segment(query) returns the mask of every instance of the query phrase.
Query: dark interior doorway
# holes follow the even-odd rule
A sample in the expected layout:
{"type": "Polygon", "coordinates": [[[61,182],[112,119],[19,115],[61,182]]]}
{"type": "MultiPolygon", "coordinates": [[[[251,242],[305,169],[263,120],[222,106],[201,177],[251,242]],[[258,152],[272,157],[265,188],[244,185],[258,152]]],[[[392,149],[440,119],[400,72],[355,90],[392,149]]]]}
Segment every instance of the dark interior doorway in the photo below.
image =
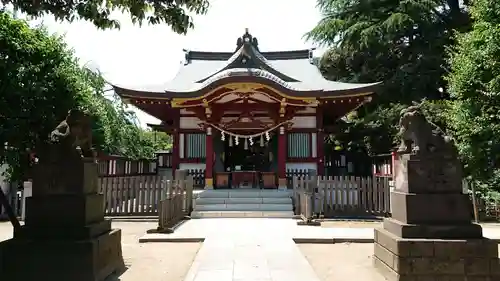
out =
{"type": "Polygon", "coordinates": [[[252,145],[248,144],[245,150],[244,140],[240,140],[240,142],[237,146],[234,142],[232,146],[229,145],[230,142],[226,140],[224,143],[224,150],[225,154],[224,163],[224,167],[225,171],[235,171],[236,167],[240,165],[242,171],[260,171],[262,172],[270,170],[270,162],[269,151],[267,143],[263,146],[260,146],[259,142],[255,143],[252,145]]]}

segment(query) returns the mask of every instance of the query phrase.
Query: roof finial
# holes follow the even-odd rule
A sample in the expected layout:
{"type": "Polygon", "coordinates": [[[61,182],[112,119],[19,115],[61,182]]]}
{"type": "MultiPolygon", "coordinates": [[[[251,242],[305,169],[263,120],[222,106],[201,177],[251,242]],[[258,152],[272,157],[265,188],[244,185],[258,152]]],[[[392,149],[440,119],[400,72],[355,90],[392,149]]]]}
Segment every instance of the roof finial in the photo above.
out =
{"type": "Polygon", "coordinates": [[[249,33],[249,29],[247,28],[245,28],[245,34],[243,34],[243,36],[237,39],[237,46],[236,50],[240,49],[243,45],[253,46],[254,48],[258,50],[258,43],[257,38],[255,38],[249,33]]]}

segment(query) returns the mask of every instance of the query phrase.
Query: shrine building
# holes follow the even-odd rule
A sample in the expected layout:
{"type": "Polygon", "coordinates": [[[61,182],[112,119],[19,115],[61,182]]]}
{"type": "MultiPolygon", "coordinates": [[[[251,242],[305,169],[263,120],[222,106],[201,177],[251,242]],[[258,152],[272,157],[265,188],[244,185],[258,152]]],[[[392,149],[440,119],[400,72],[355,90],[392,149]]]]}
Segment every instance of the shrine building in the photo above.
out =
{"type": "Polygon", "coordinates": [[[249,187],[280,188],[286,186],[286,171],[292,169],[304,169],[316,171],[318,175],[324,174],[324,135],[331,130],[334,122],[370,100],[380,83],[362,84],[343,83],[326,80],[314,63],[311,49],[268,52],[259,50],[258,40],[246,31],[237,41],[236,48],[231,52],[185,51],[185,60],[176,76],[169,82],[159,87],[141,88],[131,88],[114,85],[115,92],[125,101],[162,121],[160,125],[150,125],[155,129],[173,135],[172,169],[200,169],[205,171],[205,184],[207,189],[249,187]]]}

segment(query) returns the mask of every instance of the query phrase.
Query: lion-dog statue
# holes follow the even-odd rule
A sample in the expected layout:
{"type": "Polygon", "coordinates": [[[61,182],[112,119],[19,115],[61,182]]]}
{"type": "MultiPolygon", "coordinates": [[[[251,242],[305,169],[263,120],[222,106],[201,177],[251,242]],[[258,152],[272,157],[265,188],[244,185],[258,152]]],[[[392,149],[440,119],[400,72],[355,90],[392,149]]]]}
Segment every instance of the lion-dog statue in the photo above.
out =
{"type": "Polygon", "coordinates": [[[399,133],[401,137],[401,143],[398,149],[398,153],[411,153],[417,155],[424,155],[430,153],[434,153],[438,152],[442,153],[455,155],[455,147],[451,138],[445,135],[443,131],[437,126],[429,121],[422,112],[421,104],[415,104],[402,110],[400,114],[399,127],[399,133]]]}
{"type": "Polygon", "coordinates": [[[63,151],[71,152],[76,150],[82,157],[86,157],[95,158],[95,153],[92,147],[92,129],[89,115],[78,109],[73,109],[68,112],[67,117],[51,132],[50,137],[51,144],[58,144],[63,151]]]}

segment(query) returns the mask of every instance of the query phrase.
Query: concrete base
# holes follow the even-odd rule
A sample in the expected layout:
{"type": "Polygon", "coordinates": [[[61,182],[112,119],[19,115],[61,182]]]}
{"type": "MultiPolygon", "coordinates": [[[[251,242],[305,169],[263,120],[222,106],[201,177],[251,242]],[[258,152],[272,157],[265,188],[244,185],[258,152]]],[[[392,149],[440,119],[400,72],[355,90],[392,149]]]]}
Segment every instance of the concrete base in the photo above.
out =
{"type": "Polygon", "coordinates": [[[72,226],[72,227],[57,225],[44,226],[40,227],[25,225],[20,228],[19,231],[14,233],[14,238],[30,240],[54,240],[58,239],[65,240],[83,240],[90,239],[110,231],[111,229],[111,220],[103,220],[103,221],[83,226],[72,226]],[[52,231],[47,231],[48,228],[52,231]]]}
{"type": "Polygon", "coordinates": [[[302,226],[306,226],[304,225],[311,226],[321,226],[321,222],[314,220],[306,221],[302,220],[298,220],[300,221],[297,221],[297,225],[302,226]]]}
{"type": "Polygon", "coordinates": [[[115,229],[91,239],[81,240],[31,240],[19,238],[14,238],[0,243],[0,275],[3,280],[32,281],[44,280],[59,281],[102,281],[111,274],[124,270],[124,264],[121,245],[121,230],[115,229]]]}
{"type": "Polygon", "coordinates": [[[469,223],[473,220],[472,213],[472,205],[468,195],[459,193],[458,194],[440,193],[425,193],[419,194],[396,191],[391,192],[391,200],[392,206],[396,211],[392,213],[392,218],[399,221],[410,224],[462,224],[469,223]]]}
{"type": "Polygon", "coordinates": [[[396,220],[392,218],[385,218],[383,222],[383,228],[393,234],[399,237],[404,238],[434,239],[479,239],[483,238],[482,228],[480,225],[468,222],[464,224],[407,224],[396,220]]]}
{"type": "Polygon", "coordinates": [[[428,280],[438,281],[461,280],[500,280],[500,264],[498,256],[498,244],[494,241],[486,238],[478,239],[454,240],[430,239],[407,239],[398,237],[383,229],[375,229],[374,254],[374,265],[388,281],[405,281],[428,280]]]}
{"type": "Polygon", "coordinates": [[[191,218],[195,219],[208,218],[293,218],[293,211],[193,211],[191,214],[191,218]]]}
{"type": "Polygon", "coordinates": [[[52,194],[45,196],[40,195],[27,198],[26,204],[26,217],[25,224],[32,226],[41,226],[39,227],[50,226],[54,227],[61,226],[78,226],[101,222],[104,218],[104,194],[52,194]]]}
{"type": "Polygon", "coordinates": [[[251,189],[235,189],[233,190],[205,190],[198,195],[193,204],[194,208],[191,214],[191,218],[203,218],[224,217],[228,218],[243,217],[293,217],[293,206],[290,192],[286,191],[251,189]]]}
{"type": "Polygon", "coordinates": [[[213,184],[213,179],[207,178],[205,180],[205,188],[203,189],[208,190],[214,189],[213,184]]]}
{"type": "Polygon", "coordinates": [[[287,190],[287,182],[286,178],[279,178],[278,181],[278,190],[287,190]]]}

